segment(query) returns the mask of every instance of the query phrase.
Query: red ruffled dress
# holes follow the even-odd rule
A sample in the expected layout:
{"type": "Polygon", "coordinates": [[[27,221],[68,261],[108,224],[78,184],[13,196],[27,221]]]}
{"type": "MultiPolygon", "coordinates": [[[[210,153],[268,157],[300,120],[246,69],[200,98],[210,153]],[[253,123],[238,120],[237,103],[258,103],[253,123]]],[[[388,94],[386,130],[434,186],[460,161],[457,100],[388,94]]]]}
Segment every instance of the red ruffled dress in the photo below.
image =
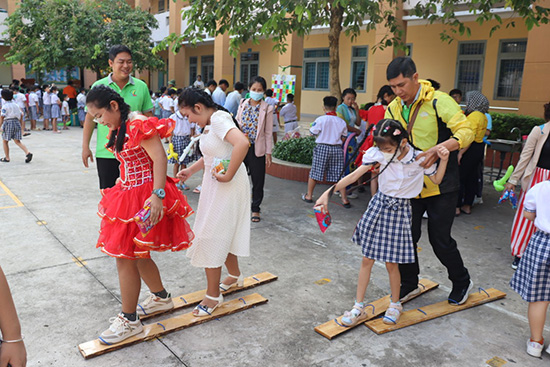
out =
{"type": "Polygon", "coordinates": [[[175,185],[177,181],[167,176],[165,188],[166,195],[163,201],[164,213],[162,220],[158,223],[144,236],[135,222],[134,217],[139,210],[143,208],[145,201],[151,196],[153,189],[153,162],[143,147],[140,145],[141,141],[157,135],[162,139],[170,135],[175,126],[175,121],[168,119],[158,119],[152,116],[146,120],[135,119],[127,122],[126,140],[122,152],[113,152],[120,163],[120,180],[114,187],[102,190],[103,197],[99,204],[98,215],[102,218],[100,232],[97,247],[110,256],[131,259],[150,258],[150,251],[179,251],[189,247],[194,237],[192,230],[186,220],[193,212],[186,199],[175,185]]]}

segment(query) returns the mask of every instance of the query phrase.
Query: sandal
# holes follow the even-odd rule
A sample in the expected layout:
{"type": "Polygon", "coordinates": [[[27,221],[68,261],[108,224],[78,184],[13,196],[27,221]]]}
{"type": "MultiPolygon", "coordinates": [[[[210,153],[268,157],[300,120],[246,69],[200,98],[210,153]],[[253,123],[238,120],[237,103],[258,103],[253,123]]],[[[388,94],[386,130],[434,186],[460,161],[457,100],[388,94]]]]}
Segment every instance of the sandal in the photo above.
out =
{"type": "Polygon", "coordinates": [[[391,324],[395,325],[398,321],[402,312],[403,308],[400,302],[396,303],[391,302],[390,305],[386,311],[384,316],[383,319],[383,323],[387,324],[391,324]]]}
{"type": "Polygon", "coordinates": [[[205,294],[205,298],[219,302],[213,307],[208,307],[204,305],[200,304],[196,306],[194,310],[198,310],[197,314],[192,314],[196,317],[201,317],[208,316],[212,315],[212,314],[216,308],[222,304],[224,299],[222,294],[221,296],[221,293],[218,297],[214,297],[207,295],[209,294],[205,294]]]}
{"type": "Polygon", "coordinates": [[[349,201],[346,203],[342,203],[342,206],[347,209],[350,208],[351,208],[351,203],[349,201]]]}
{"type": "Polygon", "coordinates": [[[29,152],[26,156],[25,163],[27,163],[31,162],[32,158],[33,158],[33,154],[29,152]]]}
{"type": "Polygon", "coordinates": [[[306,195],[308,195],[304,193],[304,194],[301,195],[301,198],[304,202],[309,203],[313,203],[313,200],[311,199],[307,199],[306,195]]]}
{"type": "Polygon", "coordinates": [[[355,302],[354,306],[350,311],[346,311],[341,319],[342,324],[346,326],[354,326],[356,325],[366,318],[365,306],[363,302],[355,302]]]}
{"type": "Polygon", "coordinates": [[[229,284],[221,283],[219,284],[219,288],[224,292],[228,291],[230,289],[235,286],[238,287],[243,287],[244,283],[244,277],[242,273],[238,276],[233,276],[235,275],[228,274],[228,277],[230,277],[237,280],[236,282],[229,284]]]}
{"type": "Polygon", "coordinates": [[[252,215],[251,220],[253,223],[257,223],[261,221],[261,216],[260,218],[259,214],[257,215],[252,215]]]}
{"type": "Polygon", "coordinates": [[[10,162],[10,160],[4,157],[5,158],[1,158],[0,161],[1,162],[5,162],[6,163],[10,162]]]}

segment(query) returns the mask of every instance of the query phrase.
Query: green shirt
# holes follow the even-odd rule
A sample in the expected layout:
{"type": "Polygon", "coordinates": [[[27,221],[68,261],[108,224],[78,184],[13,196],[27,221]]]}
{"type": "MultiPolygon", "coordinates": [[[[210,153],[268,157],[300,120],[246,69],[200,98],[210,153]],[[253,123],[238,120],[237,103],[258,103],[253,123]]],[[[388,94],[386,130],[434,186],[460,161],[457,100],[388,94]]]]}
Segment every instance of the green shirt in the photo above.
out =
{"type": "MultiPolygon", "coordinates": [[[[148,88],[145,82],[136,78],[130,77],[128,82],[121,90],[117,84],[112,80],[111,75],[108,76],[95,82],[92,86],[93,87],[97,85],[106,85],[110,87],[120,94],[126,103],[130,106],[130,110],[145,113],[153,110],[153,106],[148,88]]],[[[96,158],[108,158],[115,159],[114,155],[105,148],[105,146],[108,142],[109,128],[98,123],[97,130],[97,137],[96,158]]]]}

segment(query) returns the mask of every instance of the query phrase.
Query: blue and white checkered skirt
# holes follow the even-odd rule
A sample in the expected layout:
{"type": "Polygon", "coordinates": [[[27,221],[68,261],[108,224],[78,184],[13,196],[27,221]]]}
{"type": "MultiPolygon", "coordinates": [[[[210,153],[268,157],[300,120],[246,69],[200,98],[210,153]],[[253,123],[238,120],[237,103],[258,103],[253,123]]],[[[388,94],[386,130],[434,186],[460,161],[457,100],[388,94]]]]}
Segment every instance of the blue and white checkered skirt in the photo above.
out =
{"type": "Polygon", "coordinates": [[[356,227],[352,240],[355,243],[362,246],[362,252],[364,257],[380,261],[394,263],[411,263],[415,262],[415,253],[411,230],[412,218],[411,204],[409,199],[397,198],[386,195],[378,191],[371,200],[367,209],[356,227]]]}
{"type": "Polygon", "coordinates": [[[61,118],[61,110],[59,105],[57,104],[52,104],[51,107],[51,118],[54,119],[61,118]]]}
{"type": "Polygon", "coordinates": [[[3,124],[2,127],[2,139],[8,141],[12,139],[17,140],[21,140],[22,138],[21,128],[21,124],[19,119],[6,119],[3,124]]]}
{"type": "Polygon", "coordinates": [[[38,120],[38,110],[37,106],[31,106],[29,107],[30,113],[30,119],[33,120],[38,120]]]}
{"type": "Polygon", "coordinates": [[[43,118],[46,119],[51,119],[51,109],[52,105],[50,104],[45,104],[43,107],[43,118]]]}
{"type": "MultiPolygon", "coordinates": [[[[178,157],[180,157],[187,146],[190,143],[191,139],[189,135],[184,136],[174,135],[172,137],[172,141],[174,152],[178,154],[178,157]]],[[[170,164],[177,164],[175,163],[187,165],[195,160],[194,155],[194,149],[192,149],[183,162],[177,162],[173,157],[169,161],[170,164]]]]}
{"type": "Polygon", "coordinates": [[[527,302],[550,301],[550,234],[542,231],[538,230],[532,236],[522,257],[518,267],[510,282],[510,286],[527,302]]]}

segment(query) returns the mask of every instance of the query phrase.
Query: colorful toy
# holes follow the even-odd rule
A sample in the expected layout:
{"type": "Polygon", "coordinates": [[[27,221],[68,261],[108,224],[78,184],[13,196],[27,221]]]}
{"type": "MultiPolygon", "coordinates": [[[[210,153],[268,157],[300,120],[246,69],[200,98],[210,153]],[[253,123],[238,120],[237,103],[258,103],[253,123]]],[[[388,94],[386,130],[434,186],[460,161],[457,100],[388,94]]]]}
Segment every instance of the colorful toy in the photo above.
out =
{"type": "Polygon", "coordinates": [[[517,197],[514,191],[512,190],[506,190],[499,199],[498,204],[500,204],[504,202],[509,200],[510,204],[512,205],[513,209],[516,209],[517,208],[517,204],[518,202],[517,197]]]}
{"type": "Polygon", "coordinates": [[[150,206],[150,202],[151,201],[147,200],[143,208],[138,211],[134,217],[135,222],[140,230],[143,237],[145,237],[153,227],[153,226],[150,222],[151,211],[150,206]]]}
{"type": "Polygon", "coordinates": [[[503,191],[508,180],[511,176],[514,170],[514,166],[510,165],[507,170],[505,174],[501,179],[493,181],[493,185],[498,192],[503,191]]]}
{"type": "Polygon", "coordinates": [[[331,224],[331,217],[328,211],[325,213],[322,206],[315,206],[313,209],[319,226],[322,233],[326,233],[325,232],[331,224]]]}
{"type": "Polygon", "coordinates": [[[178,160],[178,155],[174,150],[173,144],[171,142],[167,151],[167,158],[170,159],[174,158],[177,162],[178,160]]]}

